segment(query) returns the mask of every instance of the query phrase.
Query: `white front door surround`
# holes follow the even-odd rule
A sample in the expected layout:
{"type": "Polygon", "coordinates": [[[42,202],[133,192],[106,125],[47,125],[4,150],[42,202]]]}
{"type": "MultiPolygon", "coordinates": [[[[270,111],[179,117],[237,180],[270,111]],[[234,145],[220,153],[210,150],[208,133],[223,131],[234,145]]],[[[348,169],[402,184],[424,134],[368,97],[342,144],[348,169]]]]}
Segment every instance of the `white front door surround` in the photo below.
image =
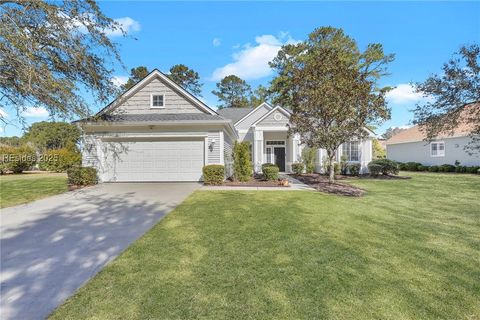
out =
{"type": "Polygon", "coordinates": [[[253,150],[253,163],[255,172],[260,173],[262,164],[267,163],[274,163],[278,162],[276,158],[282,154],[281,150],[274,150],[277,149],[284,149],[284,162],[285,172],[291,172],[291,164],[300,160],[301,155],[301,147],[299,144],[299,140],[297,135],[292,136],[288,136],[286,129],[277,130],[273,130],[273,128],[268,128],[267,130],[256,128],[254,130],[253,139],[254,137],[252,152],[253,150]]]}

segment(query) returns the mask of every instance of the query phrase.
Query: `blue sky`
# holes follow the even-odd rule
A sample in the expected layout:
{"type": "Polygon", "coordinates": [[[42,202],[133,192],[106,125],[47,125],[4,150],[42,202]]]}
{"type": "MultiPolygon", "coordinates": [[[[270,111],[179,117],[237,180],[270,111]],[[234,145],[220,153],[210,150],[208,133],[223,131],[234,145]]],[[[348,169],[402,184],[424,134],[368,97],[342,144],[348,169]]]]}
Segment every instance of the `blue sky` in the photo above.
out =
{"type": "MultiPolygon", "coordinates": [[[[157,68],[165,72],[174,64],[183,63],[199,72],[203,83],[203,100],[210,106],[217,106],[216,98],[211,92],[219,78],[227,74],[234,73],[248,81],[254,87],[267,84],[273,75],[267,64],[282,44],[305,39],[314,28],[328,25],[341,28],[358,42],[359,48],[364,49],[368,43],[377,42],[383,44],[386,53],[396,53],[396,58],[389,68],[391,75],[381,80],[383,85],[398,86],[389,96],[389,105],[392,109],[392,119],[381,126],[376,132],[382,133],[387,127],[408,125],[412,119],[411,109],[420,97],[411,91],[409,83],[424,80],[429,74],[439,72],[441,67],[461,45],[480,41],[480,2],[366,2],[327,3],[321,2],[242,2],[238,3],[204,2],[101,2],[100,6],[109,17],[119,20],[132,37],[124,38],[112,35],[112,39],[120,45],[121,56],[128,70],[117,67],[115,74],[117,81],[125,81],[130,68],[144,64],[150,69],[157,68]]],[[[30,110],[25,115],[28,123],[47,119],[47,114],[41,110],[30,110]]],[[[7,126],[2,135],[21,135],[21,127],[7,126]]]]}

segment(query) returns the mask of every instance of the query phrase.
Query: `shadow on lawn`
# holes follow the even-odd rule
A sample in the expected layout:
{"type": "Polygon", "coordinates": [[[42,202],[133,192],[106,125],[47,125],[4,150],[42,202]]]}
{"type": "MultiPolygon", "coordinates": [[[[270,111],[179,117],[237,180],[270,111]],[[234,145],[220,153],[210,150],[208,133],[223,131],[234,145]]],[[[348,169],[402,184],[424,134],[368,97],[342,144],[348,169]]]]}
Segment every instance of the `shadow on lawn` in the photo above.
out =
{"type": "Polygon", "coordinates": [[[1,256],[1,289],[2,293],[1,312],[1,319],[36,319],[46,317],[54,308],[68,297],[130,243],[141,235],[172,208],[160,202],[139,200],[135,192],[125,192],[114,195],[110,193],[100,193],[93,187],[71,193],[71,201],[63,201],[57,206],[37,213],[44,215],[43,218],[31,221],[27,219],[17,227],[2,225],[1,256]]]}

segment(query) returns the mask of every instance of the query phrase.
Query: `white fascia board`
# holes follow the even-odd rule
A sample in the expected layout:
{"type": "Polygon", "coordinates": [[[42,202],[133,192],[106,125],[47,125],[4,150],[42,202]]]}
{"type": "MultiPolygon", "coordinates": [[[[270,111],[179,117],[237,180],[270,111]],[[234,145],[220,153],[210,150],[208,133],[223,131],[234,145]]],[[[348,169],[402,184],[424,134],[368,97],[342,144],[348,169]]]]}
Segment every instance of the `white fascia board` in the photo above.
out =
{"type": "Polygon", "coordinates": [[[271,114],[277,110],[280,111],[289,118],[291,114],[286,110],[282,107],[280,106],[276,106],[276,107],[272,109],[263,116],[256,121],[256,122],[251,125],[254,126],[255,126],[271,114]]]}

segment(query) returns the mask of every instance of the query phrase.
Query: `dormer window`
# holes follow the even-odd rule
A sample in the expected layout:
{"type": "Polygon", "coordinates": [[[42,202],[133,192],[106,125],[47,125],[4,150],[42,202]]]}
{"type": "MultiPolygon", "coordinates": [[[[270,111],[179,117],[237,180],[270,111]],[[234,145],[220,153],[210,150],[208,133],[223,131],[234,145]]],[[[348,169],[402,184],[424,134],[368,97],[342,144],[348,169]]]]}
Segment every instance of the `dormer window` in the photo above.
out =
{"type": "Polygon", "coordinates": [[[151,108],[164,108],[164,103],[165,103],[164,99],[164,95],[162,94],[152,94],[151,97],[151,108]]]}

